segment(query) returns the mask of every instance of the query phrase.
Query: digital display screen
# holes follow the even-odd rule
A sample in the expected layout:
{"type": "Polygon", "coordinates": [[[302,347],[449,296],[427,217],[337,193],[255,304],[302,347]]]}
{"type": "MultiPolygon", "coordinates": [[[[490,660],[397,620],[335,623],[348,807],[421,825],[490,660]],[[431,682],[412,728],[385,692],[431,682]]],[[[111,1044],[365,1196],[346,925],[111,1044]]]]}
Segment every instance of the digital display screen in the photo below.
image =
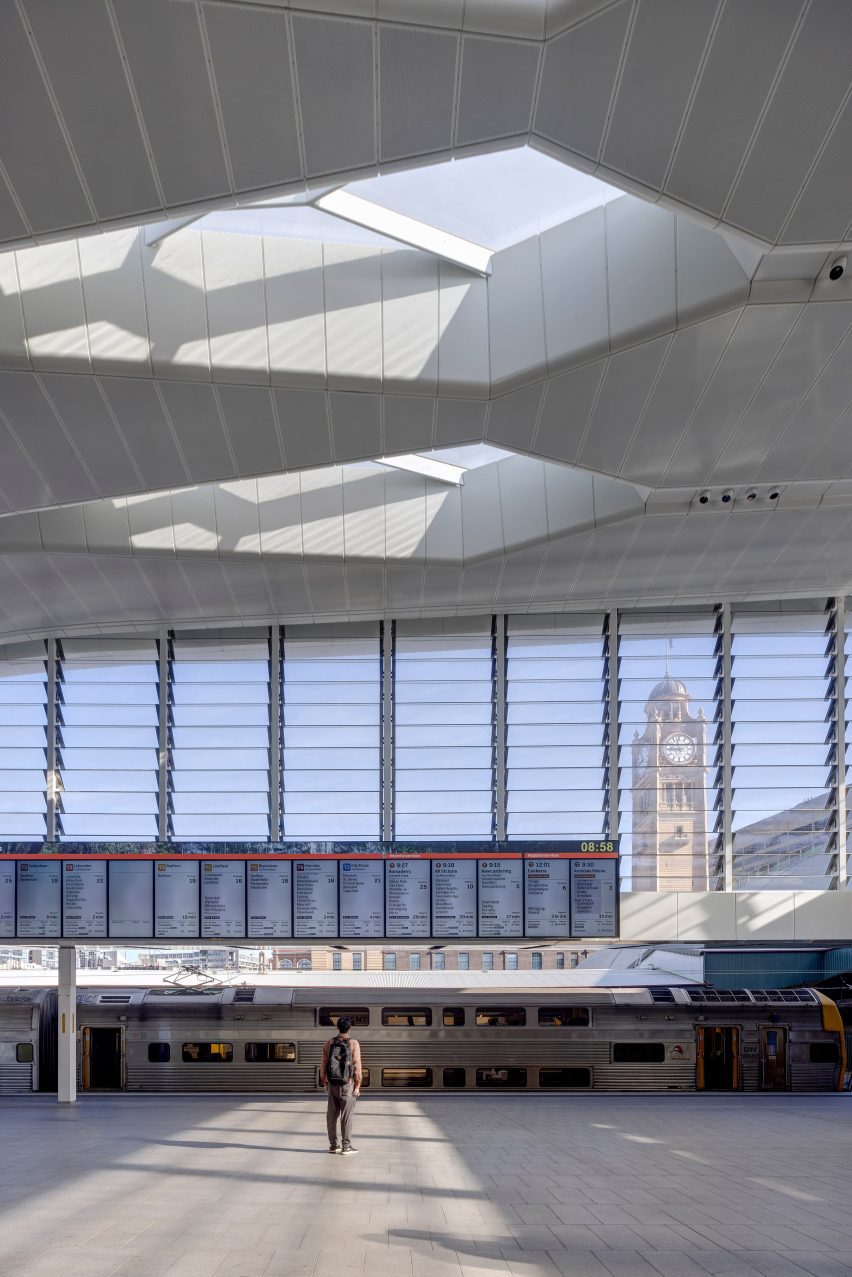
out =
{"type": "Polygon", "coordinates": [[[103,860],[75,860],[63,860],[62,868],[63,884],[63,935],[68,938],[107,938],[107,862],[103,860]]]}
{"type": "Polygon", "coordinates": [[[337,884],[338,874],[337,861],[329,857],[318,856],[309,860],[298,860],[294,862],[294,903],[295,923],[294,932],[296,938],[333,938],[338,936],[337,884]]]}
{"type": "Polygon", "coordinates": [[[430,864],[429,859],[403,858],[391,858],[386,861],[386,933],[390,938],[428,937],[431,933],[430,887],[431,883],[430,864]]]}
{"type": "Polygon", "coordinates": [[[0,938],[14,938],[16,931],[15,906],[15,861],[0,861],[0,938]]]}
{"type": "Polygon", "coordinates": [[[177,860],[155,861],[155,938],[199,938],[199,862],[195,860],[177,860]]]}
{"type": "Polygon", "coordinates": [[[433,935],[443,938],[464,937],[475,937],[477,933],[477,859],[438,858],[432,861],[432,897],[433,935]]]}
{"type": "Polygon", "coordinates": [[[521,937],[523,933],[523,893],[522,878],[523,862],[519,859],[484,859],[479,861],[479,936],[484,937],[521,937]]]}
{"type": "Polygon", "coordinates": [[[571,860],[567,858],[547,858],[538,856],[525,860],[525,912],[524,935],[534,937],[568,937],[570,933],[569,921],[571,860]]]}
{"type": "Polygon", "coordinates": [[[340,933],[341,938],[380,937],[384,935],[385,881],[384,862],[380,859],[364,859],[343,860],[339,862],[339,881],[340,933]]]}
{"type": "Polygon", "coordinates": [[[61,933],[61,861],[45,860],[18,861],[17,886],[17,933],[20,938],[35,938],[60,937],[61,933]]]}
{"type": "Polygon", "coordinates": [[[153,862],[149,860],[138,861],[123,858],[109,861],[109,934],[111,938],[154,938],[153,888],[153,862]]]}
{"type": "Polygon", "coordinates": [[[292,874],[290,861],[264,858],[247,862],[248,936],[252,938],[291,938],[293,933],[292,926],[292,874]]]}
{"type": "Polygon", "coordinates": [[[223,938],[242,937],[246,935],[245,860],[218,858],[201,862],[201,938],[223,938]]]}
{"type": "Polygon", "coordinates": [[[615,937],[617,933],[617,919],[616,912],[618,864],[616,860],[590,859],[581,859],[572,861],[571,884],[571,911],[572,933],[573,937],[615,937]]]}

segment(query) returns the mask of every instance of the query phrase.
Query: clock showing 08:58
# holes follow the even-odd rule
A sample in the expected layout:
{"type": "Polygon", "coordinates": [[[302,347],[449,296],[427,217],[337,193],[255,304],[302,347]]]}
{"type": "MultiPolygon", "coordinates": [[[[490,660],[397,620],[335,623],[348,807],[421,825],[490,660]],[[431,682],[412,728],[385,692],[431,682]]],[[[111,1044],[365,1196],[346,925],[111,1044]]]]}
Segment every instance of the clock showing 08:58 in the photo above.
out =
{"type": "Polygon", "coordinates": [[[663,745],[663,752],[667,760],[673,764],[685,764],[691,761],[695,753],[695,741],[684,733],[674,733],[667,738],[663,745]]]}

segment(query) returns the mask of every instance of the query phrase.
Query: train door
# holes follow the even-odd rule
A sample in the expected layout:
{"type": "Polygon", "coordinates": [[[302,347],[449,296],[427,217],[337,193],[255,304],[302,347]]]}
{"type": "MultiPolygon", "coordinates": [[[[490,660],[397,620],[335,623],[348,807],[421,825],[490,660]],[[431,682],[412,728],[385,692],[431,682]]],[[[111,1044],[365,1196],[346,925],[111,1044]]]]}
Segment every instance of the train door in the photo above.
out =
{"type": "Polygon", "coordinates": [[[760,1030],[760,1057],[759,1086],[761,1090],[788,1090],[787,1063],[787,1039],[788,1031],[786,1027],[762,1026],[760,1030]]]}
{"type": "Polygon", "coordinates": [[[84,1090],[117,1090],[124,1088],[124,1027],[83,1027],[82,1032],[82,1081],[84,1090]]]}
{"type": "Polygon", "coordinates": [[[740,1089],[740,1029],[734,1026],[708,1026],[697,1026],[697,1071],[696,1084],[698,1090],[733,1091],[740,1089]]]}

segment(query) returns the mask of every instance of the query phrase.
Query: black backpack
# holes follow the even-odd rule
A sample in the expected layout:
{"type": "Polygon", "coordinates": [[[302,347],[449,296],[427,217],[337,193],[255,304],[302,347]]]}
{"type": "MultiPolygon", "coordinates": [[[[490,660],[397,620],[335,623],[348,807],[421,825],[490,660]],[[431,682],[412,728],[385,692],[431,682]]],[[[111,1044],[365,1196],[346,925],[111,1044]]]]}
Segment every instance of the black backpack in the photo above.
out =
{"type": "Polygon", "coordinates": [[[327,1078],[330,1083],[341,1084],[351,1081],[354,1071],[352,1050],[350,1041],[338,1035],[333,1041],[329,1051],[327,1070],[327,1078]]]}

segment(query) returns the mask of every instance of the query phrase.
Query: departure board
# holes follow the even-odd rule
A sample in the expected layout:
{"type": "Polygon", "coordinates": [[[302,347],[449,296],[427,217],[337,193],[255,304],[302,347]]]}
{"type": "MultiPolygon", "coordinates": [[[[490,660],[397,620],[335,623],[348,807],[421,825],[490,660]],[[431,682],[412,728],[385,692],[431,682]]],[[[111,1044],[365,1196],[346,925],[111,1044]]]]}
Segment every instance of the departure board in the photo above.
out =
{"type": "Polygon", "coordinates": [[[174,859],[155,862],[155,936],[159,939],[197,939],[199,935],[199,918],[198,861],[194,859],[174,859]]]}
{"type": "Polygon", "coordinates": [[[258,939],[290,939],[293,935],[291,886],[292,882],[291,861],[263,857],[247,862],[248,937],[258,939]]]}
{"type": "Polygon", "coordinates": [[[294,865],[294,910],[295,920],[294,933],[296,938],[334,938],[338,936],[337,861],[329,857],[318,856],[308,860],[297,860],[294,865]]]}
{"type": "Polygon", "coordinates": [[[17,886],[17,935],[22,939],[59,937],[61,933],[61,905],[60,862],[51,860],[18,861],[17,886]]]}
{"type": "Polygon", "coordinates": [[[16,933],[15,904],[15,862],[10,860],[0,862],[0,938],[14,938],[16,933]]]}
{"type": "Polygon", "coordinates": [[[107,938],[107,862],[103,860],[75,860],[63,861],[63,935],[68,938],[107,938]]]}
{"type": "Polygon", "coordinates": [[[432,861],[432,909],[433,919],[432,934],[437,938],[472,937],[477,936],[477,861],[474,857],[464,858],[441,857],[432,861]]]}
{"type": "Polygon", "coordinates": [[[219,858],[201,862],[201,938],[219,937],[232,938],[244,936],[246,932],[245,860],[219,858]]]}
{"type": "Polygon", "coordinates": [[[311,844],[265,844],[252,855],[245,844],[196,843],[167,856],[156,851],[120,852],[100,850],[98,844],[62,844],[47,856],[0,851],[0,939],[90,941],[251,942],[287,940],[453,940],[611,938],[618,936],[618,850],[615,842],[575,842],[525,843],[323,843],[311,854],[311,844]]]}
{"type": "Polygon", "coordinates": [[[531,937],[568,937],[570,933],[570,921],[569,912],[570,902],[571,858],[556,856],[532,856],[525,859],[525,908],[524,935],[531,937]]]}
{"type": "Polygon", "coordinates": [[[430,861],[426,858],[399,857],[388,859],[386,863],[386,934],[393,938],[428,937],[431,933],[430,889],[431,885],[430,861]]]}
{"type": "Polygon", "coordinates": [[[340,938],[379,937],[384,936],[385,894],[385,868],[381,858],[340,860],[339,895],[340,923],[339,932],[340,938]]]}
{"type": "Polygon", "coordinates": [[[152,938],[154,934],[153,878],[153,863],[149,860],[133,860],[127,856],[108,862],[109,886],[109,934],[111,938],[152,938]]]}
{"type": "Polygon", "coordinates": [[[572,862],[571,900],[572,935],[578,938],[587,937],[615,937],[617,933],[617,860],[578,859],[572,862]]]}

